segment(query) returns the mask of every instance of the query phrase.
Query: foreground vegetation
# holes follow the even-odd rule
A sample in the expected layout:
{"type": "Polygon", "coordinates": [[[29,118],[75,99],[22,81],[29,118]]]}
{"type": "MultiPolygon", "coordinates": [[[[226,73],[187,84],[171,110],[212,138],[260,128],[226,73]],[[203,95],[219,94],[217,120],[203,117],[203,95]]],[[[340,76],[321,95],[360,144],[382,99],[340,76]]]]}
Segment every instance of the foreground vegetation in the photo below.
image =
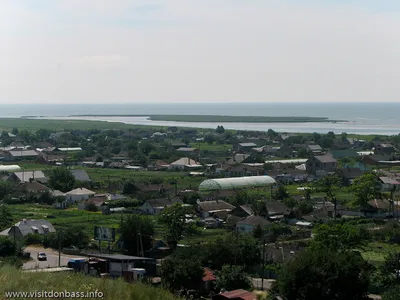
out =
{"type": "MultiPolygon", "coordinates": [[[[135,300],[154,300],[158,299],[167,300],[173,300],[177,298],[165,290],[155,288],[142,284],[128,284],[121,280],[104,280],[97,278],[85,276],[82,274],[69,273],[67,276],[65,273],[24,273],[12,267],[2,267],[0,270],[0,298],[4,297],[6,292],[58,291],[59,292],[67,291],[72,292],[100,292],[104,294],[103,299],[112,300],[130,299],[135,300]]],[[[95,297],[86,299],[96,299],[95,297]]],[[[84,297],[75,299],[84,299],[84,297]]]]}

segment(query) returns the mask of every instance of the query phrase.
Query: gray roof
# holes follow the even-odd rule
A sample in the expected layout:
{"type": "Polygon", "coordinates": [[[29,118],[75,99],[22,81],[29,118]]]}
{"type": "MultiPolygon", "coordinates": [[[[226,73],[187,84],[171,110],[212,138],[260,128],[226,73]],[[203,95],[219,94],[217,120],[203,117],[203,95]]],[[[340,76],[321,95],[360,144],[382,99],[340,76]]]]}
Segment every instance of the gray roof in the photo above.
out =
{"type": "Polygon", "coordinates": [[[271,224],[272,223],[265,218],[260,216],[250,215],[252,216],[247,217],[244,219],[237,222],[237,224],[241,224],[257,226],[257,225],[264,226],[271,224]]]}
{"type": "Polygon", "coordinates": [[[315,156],[315,160],[316,159],[322,163],[335,163],[338,161],[330,155],[323,155],[321,156],[315,156]]]}
{"type": "Polygon", "coordinates": [[[91,180],[89,176],[85,170],[79,169],[75,169],[70,171],[75,178],[75,180],[83,182],[90,182],[91,180]]]}
{"type": "Polygon", "coordinates": [[[240,143],[238,144],[242,147],[257,147],[257,144],[250,142],[246,143],[240,143]]]}
{"type": "Polygon", "coordinates": [[[156,260],[152,258],[142,257],[132,256],[117,254],[98,254],[92,253],[94,254],[88,254],[89,257],[95,257],[104,259],[115,260],[123,260],[127,261],[132,260],[156,260]]]}
{"type": "Polygon", "coordinates": [[[9,151],[9,154],[14,157],[25,157],[36,156],[39,154],[34,150],[24,150],[20,151],[18,150],[16,151],[13,150],[9,151]]]}
{"type": "Polygon", "coordinates": [[[198,205],[203,211],[208,212],[222,210],[233,210],[235,207],[232,205],[222,200],[217,200],[215,201],[207,201],[199,202],[198,205]]]}
{"type": "Polygon", "coordinates": [[[14,172],[13,175],[14,175],[22,182],[28,182],[31,180],[35,180],[45,182],[47,181],[47,179],[42,171],[26,171],[22,172],[14,172]]]}
{"type": "Polygon", "coordinates": [[[311,150],[318,151],[322,150],[322,147],[319,145],[308,145],[308,148],[311,150]]]}
{"type": "MultiPolygon", "coordinates": [[[[36,233],[43,234],[45,233],[45,228],[48,228],[48,232],[54,232],[56,231],[51,223],[46,220],[34,220],[26,219],[28,220],[23,220],[15,224],[15,225],[20,231],[23,236],[25,236],[28,234],[35,233],[36,228],[37,232],[36,233]]],[[[13,232],[10,232],[11,228],[8,228],[0,233],[0,235],[8,235],[13,232]]]]}
{"type": "Polygon", "coordinates": [[[379,177],[379,178],[382,182],[382,183],[386,184],[390,184],[395,185],[400,184],[398,181],[392,178],[388,177],[379,177]]]}

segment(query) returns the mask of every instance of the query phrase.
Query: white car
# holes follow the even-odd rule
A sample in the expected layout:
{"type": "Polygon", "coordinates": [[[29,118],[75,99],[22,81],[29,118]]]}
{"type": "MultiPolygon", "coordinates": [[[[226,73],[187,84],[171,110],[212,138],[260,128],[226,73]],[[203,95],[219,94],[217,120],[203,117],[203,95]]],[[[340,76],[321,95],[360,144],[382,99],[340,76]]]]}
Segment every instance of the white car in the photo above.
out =
{"type": "Polygon", "coordinates": [[[37,257],[38,261],[47,261],[47,257],[45,253],[41,252],[39,253],[38,253],[37,257]]]}

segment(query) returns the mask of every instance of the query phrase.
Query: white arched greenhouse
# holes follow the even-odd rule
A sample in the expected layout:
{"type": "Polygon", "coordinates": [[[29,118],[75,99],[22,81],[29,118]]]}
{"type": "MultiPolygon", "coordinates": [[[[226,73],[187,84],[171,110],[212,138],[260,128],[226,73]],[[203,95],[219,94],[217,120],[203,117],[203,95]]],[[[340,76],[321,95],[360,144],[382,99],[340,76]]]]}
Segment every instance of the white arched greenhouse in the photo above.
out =
{"type": "Polygon", "coordinates": [[[247,177],[221,178],[219,179],[209,179],[202,182],[199,187],[199,192],[208,192],[224,190],[230,190],[247,188],[262,187],[271,187],[277,183],[272,177],[268,176],[249,176],[247,177]]]}

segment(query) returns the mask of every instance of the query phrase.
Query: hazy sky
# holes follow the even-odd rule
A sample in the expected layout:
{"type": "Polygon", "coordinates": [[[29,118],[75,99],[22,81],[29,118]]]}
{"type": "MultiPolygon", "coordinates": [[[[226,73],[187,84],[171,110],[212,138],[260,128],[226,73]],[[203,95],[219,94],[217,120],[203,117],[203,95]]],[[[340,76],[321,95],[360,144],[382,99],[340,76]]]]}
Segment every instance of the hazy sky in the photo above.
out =
{"type": "Polygon", "coordinates": [[[370,0],[189,0],[2,0],[0,6],[0,103],[90,103],[200,101],[250,101],[287,102],[302,101],[371,101],[400,102],[400,0],[370,0]]]}

